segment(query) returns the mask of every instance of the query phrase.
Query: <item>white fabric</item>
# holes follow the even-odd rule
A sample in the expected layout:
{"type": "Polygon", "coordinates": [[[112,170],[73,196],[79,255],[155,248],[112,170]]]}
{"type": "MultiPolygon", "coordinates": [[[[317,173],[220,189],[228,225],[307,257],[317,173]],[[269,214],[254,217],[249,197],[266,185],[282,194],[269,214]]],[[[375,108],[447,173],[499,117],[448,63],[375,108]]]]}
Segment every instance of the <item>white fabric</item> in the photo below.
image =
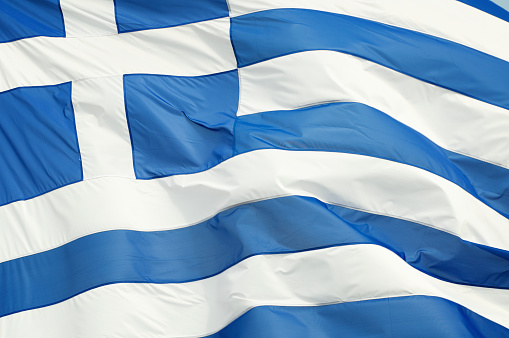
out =
{"type": "Polygon", "coordinates": [[[288,195],[299,195],[315,197],[323,201],[380,214],[411,220],[457,235],[465,240],[502,249],[509,250],[509,220],[505,218],[451,182],[422,169],[377,158],[345,153],[268,150],[259,150],[236,156],[207,171],[189,175],[183,175],[151,180],[135,180],[111,177],[92,179],[67,186],[30,200],[13,203],[0,208],[0,222],[2,229],[0,240],[0,262],[51,249],[83,236],[102,231],[117,229],[128,229],[144,231],[164,230],[190,226],[212,217],[223,210],[242,203],[288,195]]]}
{"type": "MultiPolygon", "coordinates": [[[[116,35],[113,0],[61,0],[67,38],[38,37],[0,44],[0,92],[22,86],[49,85],[72,81],[72,96],[85,180],[26,201],[19,201],[0,208],[0,262],[51,249],[83,236],[112,229],[163,230],[191,226],[237,204],[288,195],[312,196],[326,202],[414,221],[455,234],[472,242],[509,250],[509,221],[452,183],[426,171],[389,161],[352,154],[266,150],[240,155],[205,172],[144,181],[134,179],[131,150],[123,102],[122,74],[138,73],[198,76],[236,69],[236,62],[229,37],[230,19],[225,18],[170,28],[150,30],[116,35]]],[[[189,283],[157,285],[149,284],[117,284],[96,288],[57,304],[0,318],[0,337],[66,337],[198,336],[216,332],[250,308],[262,305],[315,305],[409,295],[426,295],[446,298],[509,328],[509,291],[463,286],[440,281],[411,268],[392,252],[373,245],[355,245],[294,254],[253,257],[212,278],[189,283]]],[[[326,101],[363,100],[415,128],[446,148],[508,166],[509,149],[503,147],[507,128],[507,111],[425,84],[378,66],[336,53],[318,52],[300,54],[270,61],[241,70],[241,115],[276,109],[290,109],[326,101]],[[309,84],[304,88],[296,85],[297,80],[309,84]],[[297,105],[284,105],[291,98],[297,105]],[[347,77],[360,77],[357,82],[347,77]]],[[[296,0],[246,1],[230,0],[231,14],[238,15],[263,9],[286,7],[312,8],[361,17],[442,37],[509,60],[508,24],[458,2],[447,0],[322,0],[310,1],[296,0]]]]}
{"type": "Polygon", "coordinates": [[[298,8],[318,10],[358,17],[424,33],[456,42],[492,55],[505,60],[509,62],[509,46],[507,42],[509,35],[509,23],[458,1],[452,0],[314,0],[229,0],[231,15],[236,16],[258,11],[280,8],[298,8]]]}
{"type": "Polygon", "coordinates": [[[0,44],[0,53],[2,60],[0,64],[0,92],[22,86],[30,86],[49,85],[87,78],[138,73],[196,76],[228,71],[236,68],[236,62],[229,36],[230,23],[228,17],[176,27],[142,31],[109,36],[69,38],[38,37],[0,44]]]}
{"type": "Polygon", "coordinates": [[[502,166],[509,167],[509,148],[508,143],[509,111],[437,86],[432,85],[358,57],[333,51],[318,50],[292,54],[269,60],[240,69],[241,88],[238,116],[267,111],[294,109],[322,103],[346,101],[360,102],[380,110],[424,135],[437,144],[447,149],[502,166]]]}
{"type": "Polygon", "coordinates": [[[78,37],[89,36],[110,35],[117,34],[117,30],[115,16],[114,0],[60,0],[60,6],[63,14],[65,26],[66,37],[78,37]]]}
{"type": "Polygon", "coordinates": [[[124,104],[123,76],[111,76],[113,77],[93,78],[72,82],[72,99],[83,169],[83,179],[88,179],[103,176],[119,176],[129,178],[135,178],[133,164],[132,151],[124,104]]]}
{"type": "Polygon", "coordinates": [[[466,286],[449,283],[433,278],[409,266],[391,251],[375,245],[353,245],[292,254],[270,255],[252,257],[213,277],[193,282],[176,284],[115,284],[93,289],[63,302],[47,307],[11,315],[0,319],[0,337],[13,337],[65,338],[72,337],[191,337],[207,335],[216,332],[227,325],[249,309],[259,305],[306,306],[415,295],[423,295],[440,297],[459,304],[497,323],[509,328],[509,290],[504,290],[466,286]]]}

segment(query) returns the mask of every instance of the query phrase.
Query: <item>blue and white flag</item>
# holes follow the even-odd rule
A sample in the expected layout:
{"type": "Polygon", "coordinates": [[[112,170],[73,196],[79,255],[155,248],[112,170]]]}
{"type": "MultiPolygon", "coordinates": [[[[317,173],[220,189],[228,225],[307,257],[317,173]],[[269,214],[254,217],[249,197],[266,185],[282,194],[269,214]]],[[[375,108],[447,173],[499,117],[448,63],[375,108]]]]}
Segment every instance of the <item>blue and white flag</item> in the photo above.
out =
{"type": "Polygon", "coordinates": [[[509,12],[487,0],[0,0],[0,338],[130,337],[509,337],[509,12]]]}

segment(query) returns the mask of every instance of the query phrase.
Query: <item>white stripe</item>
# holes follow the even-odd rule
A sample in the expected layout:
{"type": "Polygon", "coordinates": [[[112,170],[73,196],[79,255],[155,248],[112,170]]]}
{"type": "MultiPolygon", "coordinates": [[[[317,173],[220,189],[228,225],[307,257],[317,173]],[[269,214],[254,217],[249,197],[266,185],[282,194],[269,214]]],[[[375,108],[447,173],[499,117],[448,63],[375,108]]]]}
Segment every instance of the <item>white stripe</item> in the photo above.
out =
{"type": "Polygon", "coordinates": [[[88,179],[103,176],[120,176],[130,178],[135,178],[133,166],[132,151],[124,104],[123,76],[112,76],[114,77],[95,78],[72,82],[72,99],[83,168],[84,179],[88,179]]]}
{"type": "Polygon", "coordinates": [[[257,11],[281,8],[298,8],[318,10],[358,17],[424,33],[453,41],[484,52],[505,60],[509,62],[509,45],[506,40],[509,35],[509,23],[457,1],[451,0],[345,0],[338,1],[334,0],[252,0],[248,1],[238,0],[230,0],[231,16],[237,16],[257,11]]]}
{"type": "Polygon", "coordinates": [[[134,180],[109,177],[94,179],[67,186],[30,200],[13,203],[0,208],[0,222],[2,229],[0,240],[0,262],[57,247],[77,238],[97,232],[115,229],[130,229],[144,231],[173,229],[192,225],[214,216],[220,211],[238,204],[286,195],[299,195],[315,197],[323,201],[377,213],[416,221],[457,235],[466,240],[502,249],[509,250],[509,220],[505,218],[451,182],[422,169],[381,159],[352,154],[325,152],[309,152],[273,150],[260,150],[236,156],[207,171],[195,174],[176,176],[152,180],[134,180]]]}
{"type": "Polygon", "coordinates": [[[135,32],[109,36],[76,38],[61,38],[39,37],[0,44],[1,61],[0,66],[0,92],[22,86],[50,85],[79,79],[136,73],[141,73],[195,76],[228,71],[236,68],[236,62],[229,36],[229,18],[219,19],[175,27],[135,32]]]}
{"type": "Polygon", "coordinates": [[[60,0],[60,6],[64,17],[66,37],[76,37],[93,36],[117,34],[115,15],[114,0],[60,0]]]}
{"type": "Polygon", "coordinates": [[[380,110],[421,133],[437,144],[449,150],[461,153],[506,167],[509,167],[509,111],[424,82],[369,61],[350,55],[337,52],[320,50],[292,54],[262,62],[240,69],[241,87],[238,115],[243,115],[275,110],[288,110],[325,102],[346,101],[360,102],[380,110]]]}
{"type": "Polygon", "coordinates": [[[276,255],[256,256],[238,264],[218,275],[204,280],[179,284],[116,284],[97,288],[53,306],[23,312],[0,319],[0,335],[4,337],[121,337],[148,336],[175,337],[201,336],[216,332],[253,307],[264,305],[291,306],[305,306],[415,295],[421,295],[441,297],[461,305],[494,322],[509,327],[509,291],[458,285],[433,278],[409,266],[391,251],[375,245],[353,245],[300,253],[276,255]]]}

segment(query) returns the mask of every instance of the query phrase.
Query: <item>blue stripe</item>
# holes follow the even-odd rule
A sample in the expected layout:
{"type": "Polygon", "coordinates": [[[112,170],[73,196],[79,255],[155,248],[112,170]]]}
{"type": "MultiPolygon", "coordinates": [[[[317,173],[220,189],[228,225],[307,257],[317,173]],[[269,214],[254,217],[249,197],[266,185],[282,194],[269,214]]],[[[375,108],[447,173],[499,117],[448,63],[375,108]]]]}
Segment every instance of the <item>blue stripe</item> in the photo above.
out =
{"type": "Polygon", "coordinates": [[[204,76],[190,77],[133,74],[124,76],[124,87],[126,109],[133,151],[134,166],[137,179],[147,179],[204,171],[235,155],[258,149],[281,149],[331,151],[353,153],[388,159],[425,169],[458,185],[477,198],[503,215],[509,218],[509,170],[495,165],[442,149],[422,135],[380,111],[360,103],[336,103],[289,111],[268,112],[236,117],[239,93],[238,71],[237,70],[204,76]]]}
{"type": "Polygon", "coordinates": [[[22,87],[0,93],[0,205],[31,198],[72,183],[82,180],[82,169],[71,97],[71,82],[63,84],[37,87],[22,87]]]}
{"type": "Polygon", "coordinates": [[[457,0],[459,1],[473,7],[509,22],[509,12],[503,8],[489,0],[457,0]]]}
{"type": "Polygon", "coordinates": [[[376,157],[407,164],[427,170],[456,184],[506,217],[509,217],[509,170],[495,165],[445,150],[414,130],[376,109],[359,103],[334,103],[295,110],[266,112],[238,117],[235,129],[236,143],[235,153],[237,154],[259,149],[269,149],[310,150],[352,153],[376,157]]]}
{"type": "Polygon", "coordinates": [[[0,0],[0,43],[9,42],[25,38],[40,36],[61,37],[65,37],[65,32],[63,16],[60,7],[60,0],[0,0]]]}
{"type": "Polygon", "coordinates": [[[496,4],[501,8],[507,12],[509,12],[509,0],[492,0],[490,1],[496,4]]]}
{"type": "Polygon", "coordinates": [[[298,52],[312,50],[333,50],[357,56],[371,61],[419,79],[495,105],[509,109],[509,63],[495,57],[450,41],[420,33],[350,16],[303,9],[277,9],[240,16],[232,19],[232,38],[240,68],[242,67],[276,57],[298,52]]]}
{"type": "Polygon", "coordinates": [[[492,338],[509,336],[509,330],[500,325],[485,318],[460,305],[441,298],[422,296],[412,296],[361,301],[320,306],[297,307],[285,306],[263,306],[254,308],[241,316],[217,333],[207,337],[216,338],[298,337],[328,338],[333,337],[455,337],[461,338],[474,337],[488,337],[492,338]]]}
{"type": "Polygon", "coordinates": [[[394,252],[412,266],[434,277],[451,282],[488,287],[509,288],[509,252],[465,242],[450,234],[412,222],[371,214],[323,203],[313,198],[293,196],[262,201],[235,207],[220,213],[211,219],[191,227],[161,232],[141,232],[121,230],[98,233],[81,238],[53,250],[5,262],[0,264],[0,316],[57,303],[90,289],[112,283],[178,283],[203,279],[217,274],[251,256],[263,254],[289,253],[335,246],[359,244],[374,244],[383,246],[394,252]]]}
{"type": "Polygon", "coordinates": [[[134,74],[124,76],[125,103],[133,150],[134,165],[136,177],[140,179],[147,179],[178,174],[187,174],[206,170],[233,156],[233,129],[238,103],[239,91],[238,72],[235,70],[227,72],[204,76],[190,77],[134,74]]]}
{"type": "Polygon", "coordinates": [[[190,1],[174,0],[147,0],[143,1],[135,0],[114,0],[115,8],[115,15],[117,27],[119,33],[176,26],[224,17],[228,17],[229,12],[226,0],[194,0],[190,1]]]}

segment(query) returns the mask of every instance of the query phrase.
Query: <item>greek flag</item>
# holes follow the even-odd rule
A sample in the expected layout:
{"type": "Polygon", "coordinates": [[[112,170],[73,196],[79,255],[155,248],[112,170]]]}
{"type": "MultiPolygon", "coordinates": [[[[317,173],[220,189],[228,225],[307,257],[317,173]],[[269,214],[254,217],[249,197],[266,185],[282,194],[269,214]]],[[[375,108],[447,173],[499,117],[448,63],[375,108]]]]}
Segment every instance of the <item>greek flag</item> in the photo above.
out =
{"type": "Polygon", "coordinates": [[[55,0],[0,0],[0,338],[136,337],[509,337],[509,14],[504,0],[55,0]]]}

